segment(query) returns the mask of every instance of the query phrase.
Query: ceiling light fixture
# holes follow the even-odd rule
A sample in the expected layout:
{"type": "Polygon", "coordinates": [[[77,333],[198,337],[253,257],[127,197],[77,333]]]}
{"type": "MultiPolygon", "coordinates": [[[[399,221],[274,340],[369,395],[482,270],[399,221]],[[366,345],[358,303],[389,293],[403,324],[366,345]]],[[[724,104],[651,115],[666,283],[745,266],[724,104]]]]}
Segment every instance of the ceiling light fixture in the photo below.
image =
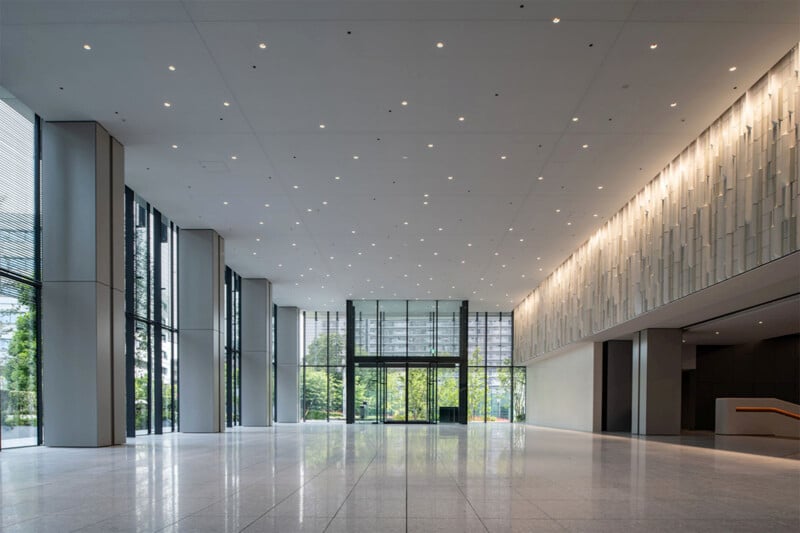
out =
{"type": "Polygon", "coordinates": [[[543,176],[538,176],[537,180],[541,181],[545,179],[544,178],[543,176]]]}
{"type": "Polygon", "coordinates": [[[555,25],[556,24],[560,23],[561,19],[558,17],[556,17],[552,19],[552,21],[555,25]]]}
{"type": "Polygon", "coordinates": [[[434,146],[434,145],[430,143],[428,144],[427,145],[428,148],[433,148],[434,146]]]}
{"type": "Polygon", "coordinates": [[[334,179],[336,180],[340,180],[340,176],[335,176],[334,179]]]}
{"type": "Polygon", "coordinates": [[[408,105],[408,101],[404,100],[402,101],[401,102],[401,106],[406,106],[408,105]]]}
{"type": "Polygon", "coordinates": [[[168,68],[168,70],[174,72],[176,69],[177,68],[173,65],[169,65],[168,68]]]}
{"type": "Polygon", "coordinates": [[[465,121],[465,117],[463,116],[459,116],[458,119],[458,121],[463,122],[465,121]]]}
{"type": "Polygon", "coordinates": [[[224,101],[223,104],[224,107],[228,107],[230,106],[230,102],[226,101],[224,101]]]}
{"type": "Polygon", "coordinates": [[[319,124],[319,128],[321,129],[325,129],[326,125],[324,124],[319,124]]]}
{"type": "Polygon", "coordinates": [[[452,180],[455,178],[452,176],[448,176],[447,178],[448,180],[452,180]]]}
{"type": "Polygon", "coordinates": [[[88,43],[83,45],[83,49],[88,51],[92,49],[91,45],[89,45],[88,43]]]}
{"type": "Polygon", "coordinates": [[[353,159],[356,160],[360,159],[359,158],[359,156],[357,155],[353,155],[353,159]]]}
{"type": "Polygon", "coordinates": [[[670,104],[670,107],[673,108],[677,107],[678,103],[676,102],[674,102],[670,104]]]}
{"type": "Polygon", "coordinates": [[[299,189],[299,185],[293,185],[294,190],[295,189],[299,189]]]}
{"type": "Polygon", "coordinates": [[[178,145],[177,144],[173,144],[170,146],[174,149],[177,149],[178,147],[178,145]]]}
{"type": "Polygon", "coordinates": [[[507,156],[505,155],[501,155],[500,158],[502,160],[506,160],[507,158],[507,156]]]}
{"type": "Polygon", "coordinates": [[[260,49],[266,49],[267,47],[266,43],[262,42],[258,45],[260,49]]]}
{"type": "Polygon", "coordinates": [[[728,70],[731,72],[733,72],[737,70],[737,67],[735,66],[731,66],[728,70]]]}
{"type": "Polygon", "coordinates": [[[232,160],[237,160],[238,158],[238,156],[234,155],[232,156],[231,157],[232,160]]]}
{"type": "Polygon", "coordinates": [[[170,108],[171,107],[171,103],[167,101],[166,101],[163,103],[164,107],[170,108]]]}
{"type": "Polygon", "coordinates": [[[579,121],[579,117],[575,116],[576,117],[572,117],[572,122],[577,122],[579,121]]]}
{"type": "Polygon", "coordinates": [[[653,50],[657,48],[658,48],[658,43],[654,43],[656,42],[650,44],[650,49],[653,50]]]}
{"type": "Polygon", "coordinates": [[[223,201],[223,204],[227,206],[229,203],[228,201],[223,201]]]}
{"type": "Polygon", "coordinates": [[[440,49],[444,47],[444,43],[442,42],[437,42],[436,45],[436,47],[440,49]]]}
{"type": "Polygon", "coordinates": [[[598,191],[599,190],[603,190],[604,187],[601,185],[599,186],[597,186],[598,191]]]}
{"type": "Polygon", "coordinates": [[[584,149],[588,148],[590,146],[587,144],[583,144],[582,147],[584,149]]]}

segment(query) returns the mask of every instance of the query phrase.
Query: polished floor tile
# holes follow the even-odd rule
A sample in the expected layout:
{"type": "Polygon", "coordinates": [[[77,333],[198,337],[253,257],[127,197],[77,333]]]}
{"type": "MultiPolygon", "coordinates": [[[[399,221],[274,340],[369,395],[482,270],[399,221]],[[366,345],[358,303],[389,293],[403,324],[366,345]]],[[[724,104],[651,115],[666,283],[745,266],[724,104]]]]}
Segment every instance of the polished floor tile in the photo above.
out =
{"type": "MultiPolygon", "coordinates": [[[[7,532],[321,532],[473,532],[586,531],[701,532],[800,531],[800,461],[731,452],[728,440],[724,450],[687,445],[679,439],[636,439],[504,424],[457,426],[396,426],[321,424],[297,424],[265,429],[238,429],[221,434],[178,434],[137,438],[124,446],[100,449],[66,449],[30,448],[0,452],[0,531],[7,532]]],[[[746,449],[769,446],[747,441],[746,449]]]]}

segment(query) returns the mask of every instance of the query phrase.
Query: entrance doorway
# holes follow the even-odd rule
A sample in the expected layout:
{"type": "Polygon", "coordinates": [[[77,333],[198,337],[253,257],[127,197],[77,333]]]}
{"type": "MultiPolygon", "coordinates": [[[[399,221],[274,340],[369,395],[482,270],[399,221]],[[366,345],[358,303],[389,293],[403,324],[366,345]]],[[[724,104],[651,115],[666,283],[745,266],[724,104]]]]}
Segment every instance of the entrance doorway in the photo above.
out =
{"type": "Polygon", "coordinates": [[[355,377],[356,423],[421,423],[458,422],[459,400],[459,369],[457,364],[440,365],[434,362],[423,363],[364,363],[356,365],[355,377]]]}

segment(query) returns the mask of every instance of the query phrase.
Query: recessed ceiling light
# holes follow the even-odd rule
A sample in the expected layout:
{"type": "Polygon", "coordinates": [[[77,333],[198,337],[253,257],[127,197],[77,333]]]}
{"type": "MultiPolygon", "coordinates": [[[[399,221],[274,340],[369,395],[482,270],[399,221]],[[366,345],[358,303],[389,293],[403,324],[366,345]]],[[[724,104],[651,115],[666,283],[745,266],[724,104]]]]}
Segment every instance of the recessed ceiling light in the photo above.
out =
{"type": "Polygon", "coordinates": [[[323,201],[322,203],[323,205],[327,205],[328,203],[327,201],[323,201]]]}
{"type": "Polygon", "coordinates": [[[452,180],[455,178],[452,176],[448,176],[447,178],[448,180],[452,180]]]}
{"type": "Polygon", "coordinates": [[[252,255],[257,255],[257,253],[256,252],[252,252],[252,255]]]}
{"type": "Polygon", "coordinates": [[[226,101],[224,101],[223,104],[223,106],[228,107],[230,106],[230,102],[226,101]]]}
{"type": "Polygon", "coordinates": [[[718,335],[721,333],[719,331],[715,331],[715,334],[718,335]]]}
{"type": "Polygon", "coordinates": [[[459,116],[458,119],[458,121],[463,122],[465,121],[465,117],[463,116],[459,116]]]}
{"type": "Polygon", "coordinates": [[[326,125],[324,124],[319,124],[319,128],[321,129],[325,129],[326,125]]]}
{"type": "Polygon", "coordinates": [[[670,107],[673,108],[677,107],[678,103],[676,102],[674,102],[670,104],[670,107]]]}
{"type": "Polygon", "coordinates": [[[88,51],[92,49],[91,45],[89,45],[88,43],[83,45],[83,49],[88,51]]]}
{"type": "Polygon", "coordinates": [[[173,65],[169,65],[168,67],[168,71],[169,70],[174,72],[176,69],[177,68],[173,65]]]}
{"type": "Polygon", "coordinates": [[[558,17],[556,17],[552,19],[552,21],[555,25],[556,24],[560,23],[561,19],[558,17]]]}
{"type": "Polygon", "coordinates": [[[408,221],[404,221],[403,223],[404,225],[408,225],[408,221]]]}
{"type": "Polygon", "coordinates": [[[419,240],[420,242],[424,242],[424,238],[420,238],[419,240]]]}
{"type": "Polygon", "coordinates": [[[538,257],[535,259],[540,260],[541,260],[541,257],[538,257]]]}
{"type": "Polygon", "coordinates": [[[502,264],[501,266],[502,268],[506,268],[507,265],[506,264],[502,264]]]}
{"type": "Polygon", "coordinates": [[[234,155],[232,156],[231,157],[232,160],[237,160],[238,158],[238,156],[234,155]]]}
{"type": "Polygon", "coordinates": [[[658,48],[658,43],[654,43],[656,42],[650,44],[650,49],[653,50],[657,48],[658,48]]]}
{"type": "Polygon", "coordinates": [[[502,160],[506,160],[507,158],[507,156],[505,155],[501,155],[500,158],[502,160]]]}
{"type": "Polygon", "coordinates": [[[556,213],[560,213],[561,211],[560,209],[556,209],[555,211],[556,213]]]}
{"type": "Polygon", "coordinates": [[[270,204],[269,203],[265,203],[264,206],[265,208],[269,208],[270,206],[270,204]]]}
{"type": "Polygon", "coordinates": [[[599,216],[596,212],[594,215],[593,213],[593,217],[597,218],[599,216]]]}
{"type": "Polygon", "coordinates": [[[294,190],[295,189],[299,189],[299,185],[293,185],[294,190]]]}
{"type": "Polygon", "coordinates": [[[311,208],[307,208],[307,212],[311,212],[314,210],[311,208]]]}
{"type": "Polygon", "coordinates": [[[541,268],[539,268],[540,273],[542,271],[544,270],[541,268]]]}
{"type": "Polygon", "coordinates": [[[376,246],[376,243],[371,243],[371,246],[374,247],[376,246]]]}
{"type": "Polygon", "coordinates": [[[340,180],[340,176],[335,176],[334,179],[336,180],[340,180]]]}
{"type": "Polygon", "coordinates": [[[763,321],[759,320],[758,323],[760,325],[764,324],[763,323],[763,321]]]}
{"type": "Polygon", "coordinates": [[[224,206],[225,205],[227,205],[230,203],[227,201],[223,201],[224,206]]]}
{"type": "Polygon", "coordinates": [[[259,221],[259,225],[264,225],[264,221],[259,221]]]}
{"type": "Polygon", "coordinates": [[[599,190],[603,190],[604,187],[601,185],[599,186],[597,186],[598,191],[599,190]]]}
{"type": "Polygon", "coordinates": [[[296,225],[300,225],[300,221],[296,221],[295,223],[296,225]]]}
{"type": "Polygon", "coordinates": [[[356,230],[351,230],[351,234],[355,234],[356,232],[356,230]]]}
{"type": "Polygon", "coordinates": [[[294,247],[296,247],[296,243],[294,243],[290,244],[294,247]]]}
{"type": "Polygon", "coordinates": [[[499,252],[494,252],[495,257],[496,256],[499,256],[499,252]]]}
{"type": "Polygon", "coordinates": [[[567,225],[570,226],[573,224],[571,222],[567,222],[567,225]]]}
{"type": "Polygon", "coordinates": [[[428,201],[424,201],[423,204],[424,205],[428,205],[428,201]]]}
{"type": "Polygon", "coordinates": [[[431,143],[430,143],[428,144],[427,145],[428,148],[432,148],[435,146],[431,143]]]}
{"type": "Polygon", "coordinates": [[[520,242],[524,242],[524,238],[520,238],[519,241],[520,242]]]}
{"type": "Polygon", "coordinates": [[[438,252],[434,252],[433,255],[438,256],[438,252]]]}
{"type": "Polygon", "coordinates": [[[443,231],[443,229],[444,228],[440,227],[439,226],[438,231],[443,231]]]}
{"type": "Polygon", "coordinates": [[[358,160],[359,158],[359,156],[358,155],[354,155],[352,156],[354,160],[358,160]]]}
{"type": "Polygon", "coordinates": [[[429,194],[428,193],[424,193],[424,197],[427,198],[429,197],[429,194]]]}
{"type": "Polygon", "coordinates": [[[543,176],[538,176],[537,180],[542,181],[544,179],[543,176]]]}
{"type": "Polygon", "coordinates": [[[513,232],[514,228],[513,227],[509,227],[508,230],[509,232],[513,232]]]}
{"type": "Polygon", "coordinates": [[[436,43],[436,47],[440,49],[444,47],[444,43],[440,41],[436,43]]]}
{"type": "Polygon", "coordinates": [[[262,240],[260,238],[256,238],[256,241],[259,242],[262,240]]]}
{"type": "Polygon", "coordinates": [[[582,147],[583,148],[585,149],[589,147],[589,145],[587,144],[583,144],[582,147]]]}
{"type": "Polygon", "coordinates": [[[178,145],[177,144],[173,144],[170,146],[174,149],[177,149],[178,147],[178,145]]]}
{"type": "Polygon", "coordinates": [[[468,248],[469,247],[472,247],[472,243],[467,243],[468,248]]]}
{"type": "Polygon", "coordinates": [[[267,48],[267,44],[263,42],[262,42],[258,45],[260,49],[265,49],[267,48]]]}
{"type": "Polygon", "coordinates": [[[735,66],[731,66],[728,70],[731,72],[733,72],[737,70],[737,67],[735,66]]]}
{"type": "Polygon", "coordinates": [[[572,117],[572,122],[577,122],[579,121],[579,117],[575,116],[576,117],[572,117]]]}
{"type": "Polygon", "coordinates": [[[284,265],[281,264],[276,265],[280,268],[284,265]]]}
{"type": "Polygon", "coordinates": [[[404,100],[400,102],[402,106],[406,106],[408,105],[408,101],[404,100]]]}
{"type": "Polygon", "coordinates": [[[167,108],[171,107],[171,103],[167,101],[166,101],[163,103],[164,107],[168,107],[167,108]]]}

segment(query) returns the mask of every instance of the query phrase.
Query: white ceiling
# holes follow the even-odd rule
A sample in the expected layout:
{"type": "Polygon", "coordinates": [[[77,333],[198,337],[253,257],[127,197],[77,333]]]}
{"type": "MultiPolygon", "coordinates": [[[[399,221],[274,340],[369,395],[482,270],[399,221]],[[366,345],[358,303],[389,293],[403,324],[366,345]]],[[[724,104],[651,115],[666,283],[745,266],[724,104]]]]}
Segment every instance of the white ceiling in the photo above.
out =
{"type": "Polygon", "coordinates": [[[471,299],[471,309],[510,309],[799,40],[800,2],[731,0],[375,1],[79,1],[1,0],[0,5],[0,83],[47,120],[98,120],[126,146],[126,183],[184,228],[215,228],[226,240],[226,262],[244,276],[272,279],[276,303],[315,309],[342,309],[346,297],[471,299]]]}

